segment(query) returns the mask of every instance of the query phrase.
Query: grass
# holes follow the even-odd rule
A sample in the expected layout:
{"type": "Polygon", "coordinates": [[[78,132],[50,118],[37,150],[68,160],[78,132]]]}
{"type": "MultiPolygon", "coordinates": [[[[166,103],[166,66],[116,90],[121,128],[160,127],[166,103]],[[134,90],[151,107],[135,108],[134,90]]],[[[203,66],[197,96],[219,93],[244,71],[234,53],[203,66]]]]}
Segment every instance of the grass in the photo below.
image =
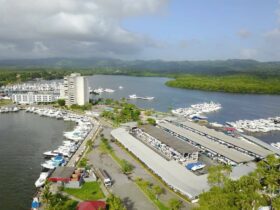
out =
{"type": "Polygon", "coordinates": [[[101,199],[105,197],[102,191],[98,182],[88,182],[84,183],[81,189],[79,189],[65,188],[64,191],[69,194],[73,196],[82,200],[96,200],[101,199]]]}
{"type": "Polygon", "coordinates": [[[169,210],[169,208],[163,203],[158,199],[157,200],[156,196],[151,187],[147,182],[140,179],[139,179],[135,181],[137,185],[144,193],[154,204],[155,205],[159,208],[157,209],[164,210],[169,210]]]}
{"type": "Polygon", "coordinates": [[[13,103],[12,100],[2,99],[0,101],[0,106],[4,106],[9,105],[13,103]]]}

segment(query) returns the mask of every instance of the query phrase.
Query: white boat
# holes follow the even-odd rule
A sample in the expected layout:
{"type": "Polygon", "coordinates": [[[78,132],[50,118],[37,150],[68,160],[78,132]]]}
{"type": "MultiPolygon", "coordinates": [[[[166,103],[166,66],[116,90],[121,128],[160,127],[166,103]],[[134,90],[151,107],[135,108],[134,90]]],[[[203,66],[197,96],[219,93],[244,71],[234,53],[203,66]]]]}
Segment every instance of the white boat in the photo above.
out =
{"type": "Polygon", "coordinates": [[[142,97],[135,95],[137,94],[131,94],[133,95],[129,95],[129,99],[139,99],[148,100],[152,100],[155,98],[153,97],[142,97]]]}
{"type": "Polygon", "coordinates": [[[123,87],[121,86],[119,86],[119,89],[123,89],[123,87]]]}
{"type": "Polygon", "coordinates": [[[192,171],[196,171],[205,167],[207,165],[203,164],[198,164],[200,165],[196,165],[191,168],[192,171]]]}
{"type": "Polygon", "coordinates": [[[277,143],[271,143],[271,147],[272,146],[275,148],[280,150],[280,142],[275,142],[277,143]]]}
{"type": "Polygon", "coordinates": [[[213,122],[209,124],[214,127],[221,127],[219,128],[223,127],[223,125],[216,122],[213,122]]]}
{"type": "Polygon", "coordinates": [[[107,88],[103,90],[105,91],[103,92],[111,93],[115,92],[115,90],[107,88]]]}
{"type": "Polygon", "coordinates": [[[49,172],[44,172],[40,173],[40,175],[38,179],[36,180],[35,185],[37,188],[40,187],[42,187],[45,183],[49,175],[49,172]]]}
{"type": "Polygon", "coordinates": [[[58,155],[58,154],[52,151],[46,151],[48,152],[44,152],[43,155],[49,157],[53,157],[57,155],[58,155]]]}

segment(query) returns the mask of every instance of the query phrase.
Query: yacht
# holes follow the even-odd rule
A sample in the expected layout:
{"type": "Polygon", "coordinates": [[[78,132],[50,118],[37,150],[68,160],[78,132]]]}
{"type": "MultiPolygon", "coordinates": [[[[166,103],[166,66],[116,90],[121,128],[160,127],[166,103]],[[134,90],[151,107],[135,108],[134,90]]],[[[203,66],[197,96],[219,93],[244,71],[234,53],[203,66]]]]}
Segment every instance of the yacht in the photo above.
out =
{"type": "Polygon", "coordinates": [[[41,172],[41,173],[38,179],[36,180],[35,185],[37,188],[42,187],[45,183],[47,179],[50,174],[49,172],[41,172]]]}

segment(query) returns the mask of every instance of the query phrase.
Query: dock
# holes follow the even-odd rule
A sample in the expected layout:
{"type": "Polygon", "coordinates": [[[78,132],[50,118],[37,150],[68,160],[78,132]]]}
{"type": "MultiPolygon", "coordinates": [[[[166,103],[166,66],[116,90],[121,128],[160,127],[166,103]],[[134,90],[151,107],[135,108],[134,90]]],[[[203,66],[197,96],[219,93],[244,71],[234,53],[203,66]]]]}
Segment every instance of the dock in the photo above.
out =
{"type": "Polygon", "coordinates": [[[96,133],[100,128],[100,124],[96,121],[91,120],[91,122],[93,126],[92,130],[91,130],[87,136],[83,141],[82,143],[73,155],[69,161],[66,166],[72,167],[75,166],[78,161],[79,161],[83,154],[86,148],[87,141],[92,139],[96,134],[96,133]]]}

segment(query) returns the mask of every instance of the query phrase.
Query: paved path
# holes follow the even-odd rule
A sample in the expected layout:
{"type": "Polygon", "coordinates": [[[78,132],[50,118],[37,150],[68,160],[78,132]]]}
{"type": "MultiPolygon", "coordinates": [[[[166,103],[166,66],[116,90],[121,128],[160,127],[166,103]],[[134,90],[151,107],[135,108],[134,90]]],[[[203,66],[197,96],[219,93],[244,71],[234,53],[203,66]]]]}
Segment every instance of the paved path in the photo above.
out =
{"type": "Polygon", "coordinates": [[[83,154],[84,150],[86,149],[86,145],[87,141],[95,137],[96,137],[96,136],[98,132],[97,132],[100,128],[100,126],[98,122],[92,120],[92,124],[94,125],[92,129],[88,135],[82,143],[78,149],[74,154],[69,161],[66,166],[75,166],[76,164],[83,154]]]}
{"type": "Polygon", "coordinates": [[[113,181],[113,185],[108,190],[120,197],[123,201],[128,210],[155,210],[156,208],[151,202],[141,191],[134,182],[121,172],[119,167],[115,161],[111,157],[106,154],[102,155],[99,151],[98,146],[101,140],[97,138],[94,144],[95,149],[90,153],[88,155],[89,161],[95,166],[93,167],[104,169],[108,172],[111,177],[113,181]]]}

